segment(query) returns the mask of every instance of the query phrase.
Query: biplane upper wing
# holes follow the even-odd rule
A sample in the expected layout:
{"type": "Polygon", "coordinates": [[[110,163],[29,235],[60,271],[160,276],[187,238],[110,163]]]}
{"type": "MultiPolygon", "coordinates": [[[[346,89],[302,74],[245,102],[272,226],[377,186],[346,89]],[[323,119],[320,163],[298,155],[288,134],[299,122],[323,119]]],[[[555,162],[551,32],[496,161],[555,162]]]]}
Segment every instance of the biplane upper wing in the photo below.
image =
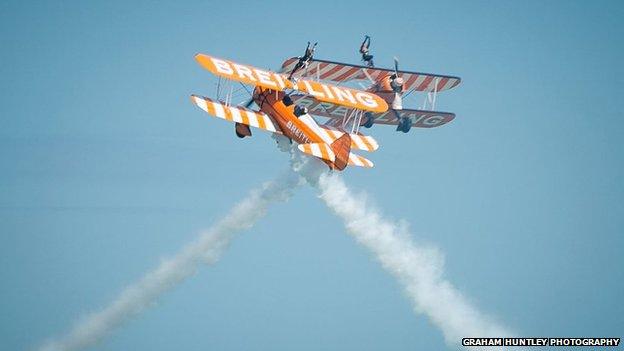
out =
{"type": "MultiPolygon", "coordinates": [[[[393,109],[380,113],[371,113],[374,119],[373,123],[377,124],[398,125],[399,118],[410,118],[412,121],[412,126],[422,128],[431,128],[441,126],[452,121],[455,117],[454,113],[447,112],[410,109],[394,110],[393,109]]],[[[342,118],[351,110],[342,106],[337,106],[326,102],[322,102],[308,96],[298,94],[290,96],[294,103],[307,107],[309,114],[332,119],[325,125],[337,127],[342,123],[342,118]]]]}
{"type": "Polygon", "coordinates": [[[275,90],[291,89],[303,92],[312,96],[321,101],[329,102],[335,104],[372,112],[385,112],[388,108],[387,103],[380,97],[372,93],[345,87],[339,87],[311,80],[301,79],[295,82],[288,80],[285,75],[268,71],[222,59],[217,58],[202,54],[197,54],[195,57],[201,66],[218,76],[237,81],[247,84],[275,90]]]}
{"type": "MultiPolygon", "coordinates": [[[[376,68],[324,60],[313,59],[305,70],[301,70],[298,74],[313,79],[336,82],[346,82],[354,80],[368,80],[369,77],[376,82],[387,75],[394,73],[393,69],[376,68]]],[[[403,78],[405,91],[412,90],[430,92],[435,90],[439,92],[450,89],[458,85],[462,81],[459,77],[436,74],[407,71],[399,71],[399,76],[403,78]]],[[[281,72],[291,72],[299,58],[288,58],[282,65],[281,72]]]]}
{"type": "Polygon", "coordinates": [[[254,127],[266,130],[270,132],[281,134],[281,131],[277,125],[267,114],[251,110],[243,107],[235,106],[229,106],[202,96],[191,95],[191,101],[210,115],[230,121],[245,124],[254,127]]]}

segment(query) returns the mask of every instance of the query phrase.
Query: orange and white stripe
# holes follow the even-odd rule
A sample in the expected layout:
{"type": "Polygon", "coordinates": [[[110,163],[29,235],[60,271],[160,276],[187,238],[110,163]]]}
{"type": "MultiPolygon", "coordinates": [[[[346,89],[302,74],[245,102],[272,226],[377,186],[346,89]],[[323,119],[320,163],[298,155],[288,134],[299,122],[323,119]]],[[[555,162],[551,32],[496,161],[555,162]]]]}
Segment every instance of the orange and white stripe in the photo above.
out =
{"type": "Polygon", "coordinates": [[[372,168],[374,166],[373,162],[361,156],[357,155],[353,153],[349,153],[348,165],[356,166],[368,168],[372,168]]]}
{"type": "Polygon", "coordinates": [[[299,150],[307,154],[327,160],[333,162],[335,161],[335,154],[329,145],[324,143],[309,143],[307,144],[299,144],[298,147],[299,150]]]}
{"type": "Polygon", "coordinates": [[[315,96],[318,100],[361,110],[373,112],[385,112],[388,108],[387,102],[383,99],[371,92],[359,90],[343,86],[337,86],[312,80],[301,79],[296,82],[291,81],[283,74],[268,71],[203,54],[197,54],[195,57],[200,65],[215,75],[246,84],[262,87],[266,89],[277,90],[292,89],[299,90],[307,94],[315,96]]]}
{"type": "MultiPolygon", "coordinates": [[[[308,114],[299,117],[299,120],[307,126],[325,143],[330,144],[342,136],[345,132],[333,127],[325,125],[321,126],[315,121],[313,117],[308,114]]],[[[373,137],[357,133],[359,134],[349,134],[351,138],[351,148],[361,150],[372,152],[378,149],[379,145],[373,137]]]]}
{"type": "MultiPolygon", "coordinates": [[[[309,78],[335,82],[346,82],[354,80],[368,80],[368,76],[377,81],[395,72],[391,69],[374,68],[324,60],[313,59],[305,70],[298,71],[298,75],[309,78]]],[[[458,85],[462,81],[459,77],[419,72],[399,71],[399,75],[404,81],[404,87],[405,91],[412,90],[429,92],[434,90],[439,92],[450,89],[458,85]]],[[[281,72],[291,72],[298,61],[298,58],[289,58],[282,65],[281,72]]]]}
{"type": "MultiPolygon", "coordinates": [[[[351,139],[351,148],[354,149],[367,151],[372,152],[379,148],[379,144],[373,137],[364,135],[359,133],[357,134],[349,134],[351,139]]],[[[342,131],[336,128],[325,125],[323,126],[319,126],[321,137],[325,140],[326,136],[330,141],[328,142],[330,143],[337,139],[345,133],[342,131]]]]}
{"type": "Polygon", "coordinates": [[[191,95],[191,101],[210,115],[230,121],[236,122],[273,132],[281,132],[274,124],[270,117],[266,114],[241,107],[228,106],[212,100],[208,98],[195,95],[191,95]]]}

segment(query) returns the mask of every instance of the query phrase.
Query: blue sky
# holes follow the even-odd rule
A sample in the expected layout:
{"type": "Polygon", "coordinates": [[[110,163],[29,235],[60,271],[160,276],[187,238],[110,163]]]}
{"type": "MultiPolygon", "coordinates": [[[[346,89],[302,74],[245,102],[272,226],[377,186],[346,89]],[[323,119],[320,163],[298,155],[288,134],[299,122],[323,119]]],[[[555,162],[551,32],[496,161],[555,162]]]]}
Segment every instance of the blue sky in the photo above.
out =
{"type": "MultiPolygon", "coordinates": [[[[2,43],[0,119],[0,339],[7,349],[28,349],[48,337],[64,332],[79,316],[105,305],[122,289],[208,227],[249,190],[287,168],[286,155],[278,153],[270,136],[257,130],[252,138],[239,141],[230,124],[206,116],[188,101],[189,94],[214,95],[214,78],[194,62],[193,55],[200,52],[276,70],[284,58],[300,54],[306,41],[319,41],[316,57],[358,63],[357,49],[363,34],[371,35],[376,65],[387,66],[396,54],[405,69],[462,76],[462,85],[439,96],[438,107],[458,114],[450,125],[403,134],[379,125],[370,130],[382,147],[369,157],[377,164],[373,170],[351,169],[343,174],[352,188],[367,191],[388,216],[409,221],[415,240],[436,244],[446,255],[447,277],[479,308],[525,336],[621,336],[624,328],[623,294],[624,160],[622,108],[624,8],[619,2],[401,2],[365,4],[271,2],[230,3],[12,2],[0,3],[0,36],[2,43]]],[[[415,315],[399,287],[345,232],[340,221],[329,213],[312,189],[304,188],[289,203],[276,205],[256,227],[237,238],[218,264],[203,270],[160,300],[159,304],[117,332],[95,350],[149,349],[404,350],[445,348],[441,333],[422,316],[415,315]]],[[[416,106],[421,100],[407,100],[405,106],[416,106]]]]}

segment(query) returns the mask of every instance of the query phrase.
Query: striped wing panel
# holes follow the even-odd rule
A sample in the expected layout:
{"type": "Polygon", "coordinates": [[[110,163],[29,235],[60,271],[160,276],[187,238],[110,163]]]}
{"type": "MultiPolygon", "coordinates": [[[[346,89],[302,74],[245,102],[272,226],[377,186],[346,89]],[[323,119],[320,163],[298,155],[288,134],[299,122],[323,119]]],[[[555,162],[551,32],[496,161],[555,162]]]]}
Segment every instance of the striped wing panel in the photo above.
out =
{"type": "MultiPolygon", "coordinates": [[[[398,125],[399,119],[396,117],[397,113],[400,118],[410,118],[412,122],[412,127],[423,128],[432,128],[441,126],[450,122],[455,119],[455,114],[448,112],[404,109],[402,110],[391,110],[387,112],[379,114],[373,114],[374,120],[374,124],[393,125],[398,125]]],[[[342,118],[333,118],[321,127],[326,128],[340,128],[342,123],[342,118]]]]}
{"type": "Polygon", "coordinates": [[[313,95],[319,100],[363,110],[374,112],[385,112],[388,108],[387,102],[382,98],[372,93],[350,88],[345,86],[339,87],[313,80],[303,79],[296,81],[292,81],[284,75],[263,70],[250,66],[244,65],[202,54],[197,54],[195,57],[199,64],[206,69],[217,76],[247,84],[273,90],[295,89],[313,95]]]}
{"type": "MultiPolygon", "coordinates": [[[[363,70],[374,80],[377,81],[388,75],[392,74],[393,70],[389,69],[373,68],[323,60],[312,60],[306,70],[298,71],[297,75],[309,78],[337,82],[347,82],[353,80],[369,80],[363,70]]],[[[458,77],[434,74],[405,71],[399,71],[399,76],[404,79],[404,87],[405,91],[412,90],[430,92],[436,90],[436,83],[438,92],[450,89],[458,85],[462,80],[458,77]]],[[[282,65],[282,72],[291,72],[299,58],[289,58],[282,65]]]]}
{"type": "Polygon", "coordinates": [[[412,122],[412,127],[425,128],[432,128],[441,126],[450,122],[455,118],[455,113],[435,111],[420,110],[404,109],[402,110],[393,110],[378,114],[374,114],[375,118],[374,123],[379,124],[394,125],[398,125],[398,120],[395,115],[396,112],[401,118],[410,118],[412,122]]]}
{"type": "MultiPolygon", "coordinates": [[[[330,144],[344,134],[344,132],[335,127],[327,126],[319,126],[313,118],[308,114],[299,117],[299,120],[305,124],[317,134],[325,143],[330,144]]],[[[360,134],[350,134],[351,140],[351,148],[372,152],[378,149],[379,145],[374,138],[360,134]]]]}
{"type": "MultiPolygon", "coordinates": [[[[411,109],[404,109],[400,110],[391,110],[381,113],[372,113],[375,124],[398,125],[397,113],[401,117],[411,118],[412,122],[412,126],[420,128],[431,128],[441,126],[450,122],[455,118],[455,114],[448,112],[434,111],[411,109]]],[[[321,102],[311,97],[303,95],[292,95],[292,98],[295,103],[306,107],[310,114],[332,119],[322,127],[338,127],[342,124],[342,119],[350,110],[343,107],[324,102],[321,102]]]]}
{"type": "Polygon", "coordinates": [[[195,95],[191,95],[192,102],[209,114],[226,120],[240,123],[272,132],[282,133],[275,125],[269,116],[264,113],[255,111],[242,107],[227,106],[218,102],[212,100],[208,98],[195,95]]]}
{"type": "Polygon", "coordinates": [[[353,153],[350,153],[349,156],[348,165],[363,167],[367,168],[371,168],[374,166],[373,162],[361,156],[357,155],[353,153]]]}
{"type": "Polygon", "coordinates": [[[299,144],[298,147],[299,150],[307,154],[327,160],[333,162],[335,161],[335,155],[330,146],[330,145],[323,143],[309,143],[305,144],[299,144]]]}
{"type": "MultiPolygon", "coordinates": [[[[378,149],[379,145],[377,141],[372,137],[361,134],[350,134],[351,142],[351,148],[354,149],[367,151],[372,152],[378,149]]],[[[332,141],[332,142],[337,139],[345,133],[337,128],[325,125],[320,127],[320,132],[328,136],[326,137],[332,141]]]]}

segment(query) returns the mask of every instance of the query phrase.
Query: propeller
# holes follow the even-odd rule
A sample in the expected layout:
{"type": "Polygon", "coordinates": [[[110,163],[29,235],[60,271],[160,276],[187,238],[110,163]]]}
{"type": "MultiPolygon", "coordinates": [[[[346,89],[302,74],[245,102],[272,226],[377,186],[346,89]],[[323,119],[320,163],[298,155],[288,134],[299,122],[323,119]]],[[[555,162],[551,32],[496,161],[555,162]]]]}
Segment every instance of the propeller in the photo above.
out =
{"type": "Polygon", "coordinates": [[[251,98],[244,104],[246,105],[242,105],[246,108],[249,108],[254,102],[254,100],[255,99],[251,98]]]}
{"type": "Polygon", "coordinates": [[[397,57],[394,57],[394,73],[391,77],[390,83],[391,87],[394,92],[394,99],[392,103],[392,109],[402,109],[402,96],[404,80],[398,75],[399,71],[399,61],[397,57]]]}
{"type": "Polygon", "coordinates": [[[398,78],[398,59],[396,56],[392,59],[394,59],[394,66],[395,74],[398,78]]]}

